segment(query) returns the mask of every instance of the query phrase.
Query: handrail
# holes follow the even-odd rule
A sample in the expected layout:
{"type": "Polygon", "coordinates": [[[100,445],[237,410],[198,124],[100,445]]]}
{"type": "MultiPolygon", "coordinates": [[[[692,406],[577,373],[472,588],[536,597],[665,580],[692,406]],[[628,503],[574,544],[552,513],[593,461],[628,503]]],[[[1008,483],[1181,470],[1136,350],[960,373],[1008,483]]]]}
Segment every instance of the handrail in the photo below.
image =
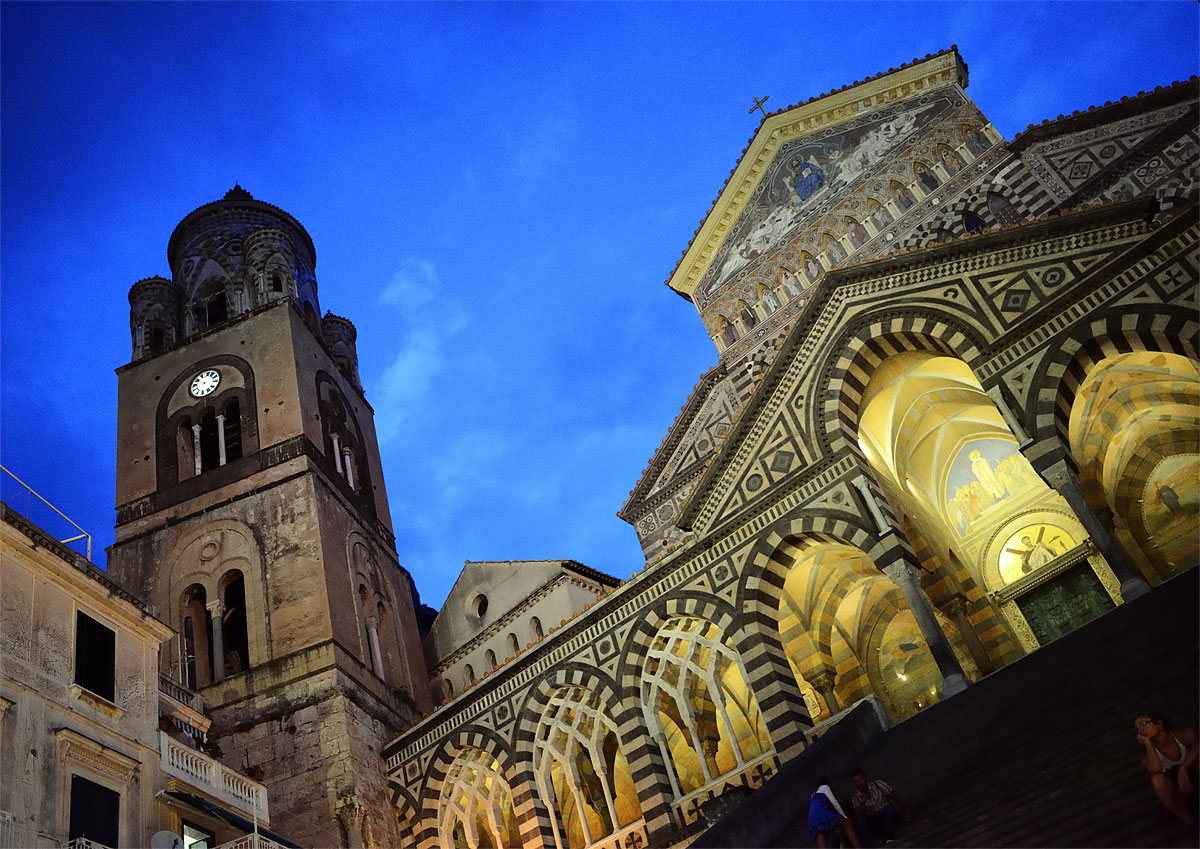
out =
{"type": "Polygon", "coordinates": [[[92,537],[80,526],[73,521],[4,466],[0,464],[0,470],[6,473],[32,494],[79,531],[80,535],[59,541],[66,545],[86,538],[86,558],[91,562],[92,537]]]}

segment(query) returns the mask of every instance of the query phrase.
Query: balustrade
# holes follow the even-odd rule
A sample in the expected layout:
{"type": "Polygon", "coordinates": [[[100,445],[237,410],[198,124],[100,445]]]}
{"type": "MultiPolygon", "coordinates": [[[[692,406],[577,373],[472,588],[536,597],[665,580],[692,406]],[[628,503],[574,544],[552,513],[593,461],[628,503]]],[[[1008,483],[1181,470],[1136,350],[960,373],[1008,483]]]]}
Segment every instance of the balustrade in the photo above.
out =
{"type": "Polygon", "coordinates": [[[263,785],[224,765],[212,758],[160,732],[160,752],[163,772],[181,779],[219,800],[233,805],[244,815],[257,818],[265,826],[269,825],[267,791],[263,785]]]}

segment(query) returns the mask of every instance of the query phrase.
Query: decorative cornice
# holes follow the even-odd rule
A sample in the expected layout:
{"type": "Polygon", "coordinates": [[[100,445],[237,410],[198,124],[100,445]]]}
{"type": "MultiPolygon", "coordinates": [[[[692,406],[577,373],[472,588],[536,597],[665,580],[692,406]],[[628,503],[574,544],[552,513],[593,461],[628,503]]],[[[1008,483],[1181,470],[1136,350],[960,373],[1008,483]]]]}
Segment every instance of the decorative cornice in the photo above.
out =
{"type": "Polygon", "coordinates": [[[141,763],[134,759],[67,728],[59,728],[54,731],[59,747],[61,757],[109,776],[123,784],[127,782],[141,763]]]}

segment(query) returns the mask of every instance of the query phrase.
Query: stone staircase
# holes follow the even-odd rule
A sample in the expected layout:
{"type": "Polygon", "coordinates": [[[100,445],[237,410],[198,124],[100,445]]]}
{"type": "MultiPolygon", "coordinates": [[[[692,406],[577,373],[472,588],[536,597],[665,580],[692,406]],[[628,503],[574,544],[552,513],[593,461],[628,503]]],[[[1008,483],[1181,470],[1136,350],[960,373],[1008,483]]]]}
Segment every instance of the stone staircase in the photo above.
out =
{"type": "Polygon", "coordinates": [[[908,847],[1197,847],[1199,832],[1176,821],[1154,800],[1131,723],[1139,712],[1161,712],[1178,725],[1197,728],[1200,711],[1200,569],[1193,569],[1133,601],[888,730],[864,735],[861,728],[837,739],[838,726],[792,762],[692,845],[696,847],[812,847],[807,828],[807,804],[818,775],[826,772],[848,794],[848,766],[861,765],[869,776],[888,780],[907,803],[910,812],[893,845],[908,847]]]}

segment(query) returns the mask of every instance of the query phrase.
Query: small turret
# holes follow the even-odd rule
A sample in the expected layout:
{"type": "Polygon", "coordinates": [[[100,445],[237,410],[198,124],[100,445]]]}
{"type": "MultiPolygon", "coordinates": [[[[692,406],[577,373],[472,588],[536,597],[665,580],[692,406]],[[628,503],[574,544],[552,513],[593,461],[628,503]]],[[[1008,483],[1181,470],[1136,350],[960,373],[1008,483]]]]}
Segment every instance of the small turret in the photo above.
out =
{"type": "Polygon", "coordinates": [[[348,319],[327,312],[322,321],[322,327],[324,338],[334,361],[343,375],[352,385],[361,390],[356,349],[356,329],[348,319]]]}
{"type": "Polygon", "coordinates": [[[156,356],[168,348],[182,341],[180,308],[181,304],[181,294],[177,286],[170,280],[156,276],[140,280],[132,286],[128,297],[131,308],[130,325],[134,360],[156,356]]]}

